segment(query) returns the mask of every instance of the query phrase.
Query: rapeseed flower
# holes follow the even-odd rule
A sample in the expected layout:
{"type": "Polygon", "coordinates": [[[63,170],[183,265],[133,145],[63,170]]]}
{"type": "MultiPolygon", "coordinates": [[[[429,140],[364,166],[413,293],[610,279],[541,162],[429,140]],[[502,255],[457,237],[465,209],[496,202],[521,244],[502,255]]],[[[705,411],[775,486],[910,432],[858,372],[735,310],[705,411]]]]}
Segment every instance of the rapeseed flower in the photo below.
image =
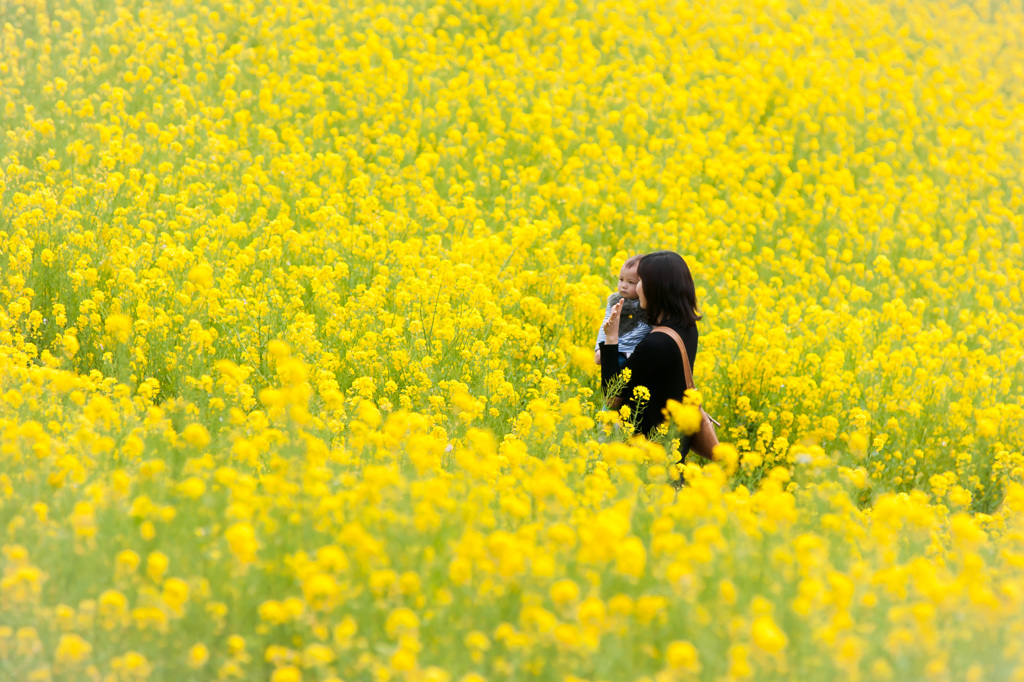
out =
{"type": "Polygon", "coordinates": [[[76,634],[72,633],[70,634],[62,634],[58,642],[54,656],[54,661],[57,666],[71,666],[83,663],[90,658],[93,648],[91,644],[76,634]]]}

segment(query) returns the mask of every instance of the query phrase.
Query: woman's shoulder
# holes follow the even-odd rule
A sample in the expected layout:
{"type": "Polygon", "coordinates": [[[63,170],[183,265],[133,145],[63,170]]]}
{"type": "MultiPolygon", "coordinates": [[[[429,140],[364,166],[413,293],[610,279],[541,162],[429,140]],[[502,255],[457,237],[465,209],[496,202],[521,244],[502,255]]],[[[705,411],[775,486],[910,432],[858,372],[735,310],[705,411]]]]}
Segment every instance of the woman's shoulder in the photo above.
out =
{"type": "Polygon", "coordinates": [[[681,336],[696,335],[698,332],[696,323],[691,322],[683,324],[679,324],[672,323],[665,325],[652,325],[652,328],[656,329],[660,326],[669,328],[681,336]]]}
{"type": "Polygon", "coordinates": [[[652,349],[674,347],[676,346],[674,339],[670,335],[657,330],[657,325],[644,338],[641,343],[652,349]]]}
{"type": "MultiPolygon", "coordinates": [[[[645,337],[644,341],[651,350],[669,349],[673,349],[677,348],[675,340],[669,334],[656,331],[659,327],[655,325],[650,333],[645,337]]],[[[687,325],[668,325],[667,328],[675,332],[686,345],[696,341],[698,337],[697,329],[695,324],[691,323],[687,325]]]]}
{"type": "Polygon", "coordinates": [[[690,352],[695,352],[696,346],[699,340],[699,333],[696,323],[692,322],[683,327],[680,327],[677,331],[684,343],[692,347],[690,352]]]}

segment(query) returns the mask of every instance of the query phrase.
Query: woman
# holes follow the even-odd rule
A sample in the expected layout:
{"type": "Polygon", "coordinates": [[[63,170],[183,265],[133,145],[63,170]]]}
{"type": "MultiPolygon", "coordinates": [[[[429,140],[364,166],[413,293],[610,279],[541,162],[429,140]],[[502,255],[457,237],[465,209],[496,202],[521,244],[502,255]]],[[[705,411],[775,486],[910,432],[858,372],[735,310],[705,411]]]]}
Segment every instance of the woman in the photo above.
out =
{"type": "MultiPolygon", "coordinates": [[[[702,318],[698,313],[693,278],[683,258],[674,252],[660,251],[643,256],[638,266],[637,294],[651,326],[665,326],[674,330],[683,341],[692,371],[697,351],[698,333],[696,322],[702,318]]],[[[630,379],[619,395],[635,414],[638,407],[633,399],[634,387],[645,386],[651,394],[640,414],[637,432],[648,438],[665,421],[662,412],[669,399],[682,401],[686,386],[684,369],[678,345],[670,335],[652,331],[636,348],[624,364],[630,371],[630,379]]],[[[621,301],[613,310],[604,325],[605,341],[601,346],[602,386],[607,394],[609,384],[620,371],[618,364],[618,340],[621,301]]],[[[689,449],[689,436],[681,437],[680,454],[684,459],[689,449]]],[[[611,400],[616,396],[606,396],[611,400]]]]}

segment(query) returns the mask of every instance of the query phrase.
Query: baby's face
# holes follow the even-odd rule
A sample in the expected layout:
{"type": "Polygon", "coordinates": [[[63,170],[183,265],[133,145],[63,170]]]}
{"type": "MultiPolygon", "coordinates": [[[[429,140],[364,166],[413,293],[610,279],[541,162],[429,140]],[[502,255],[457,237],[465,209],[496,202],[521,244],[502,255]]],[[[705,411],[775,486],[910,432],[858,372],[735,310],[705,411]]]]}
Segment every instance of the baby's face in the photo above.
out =
{"type": "Polygon", "coordinates": [[[618,292],[624,299],[636,299],[638,296],[636,289],[639,280],[636,266],[628,268],[624,267],[620,270],[618,282],[618,292]]]}

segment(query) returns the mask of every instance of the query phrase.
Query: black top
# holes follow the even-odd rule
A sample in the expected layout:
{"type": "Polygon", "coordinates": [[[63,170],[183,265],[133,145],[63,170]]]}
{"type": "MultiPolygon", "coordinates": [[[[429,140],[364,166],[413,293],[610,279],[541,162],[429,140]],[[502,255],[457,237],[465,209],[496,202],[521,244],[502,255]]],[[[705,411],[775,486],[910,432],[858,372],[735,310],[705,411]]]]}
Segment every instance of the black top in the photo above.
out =
{"type": "MultiPolygon", "coordinates": [[[[635,386],[645,386],[652,396],[644,407],[637,425],[637,432],[647,437],[665,420],[662,411],[670,398],[681,402],[686,385],[682,360],[675,340],[669,335],[659,332],[651,332],[637,346],[635,350],[626,361],[625,367],[631,369],[631,379],[620,393],[635,415],[636,405],[631,396],[635,386]]],[[[602,389],[606,391],[609,384],[619,372],[618,345],[601,343],[602,389]]],[[[667,325],[679,334],[686,349],[692,372],[698,345],[698,331],[696,325],[692,323],[687,326],[677,325],[667,325]]],[[[688,442],[681,443],[683,456],[688,450],[688,442]]],[[[689,440],[683,435],[680,440],[689,440]]]]}

